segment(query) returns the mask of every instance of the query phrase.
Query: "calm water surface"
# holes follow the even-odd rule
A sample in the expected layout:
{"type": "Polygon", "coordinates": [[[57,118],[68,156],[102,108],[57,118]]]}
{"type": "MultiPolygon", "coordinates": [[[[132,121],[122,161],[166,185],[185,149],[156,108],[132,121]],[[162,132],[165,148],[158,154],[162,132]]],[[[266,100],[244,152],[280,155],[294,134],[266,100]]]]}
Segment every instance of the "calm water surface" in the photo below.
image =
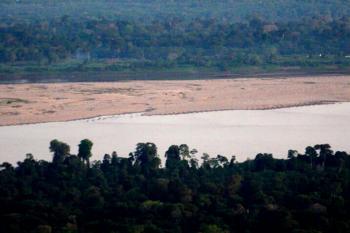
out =
{"type": "Polygon", "coordinates": [[[321,143],[329,143],[336,149],[350,152],[350,103],[340,103],[331,105],[308,106],[271,110],[244,110],[209,112],[177,115],[159,116],[142,116],[142,114],[130,114],[95,118],[91,119],[65,122],[36,124],[0,127],[0,163],[6,161],[14,163],[24,158],[26,153],[32,153],[36,159],[42,159],[51,160],[51,155],[48,149],[49,141],[55,138],[71,144],[71,153],[77,153],[77,146],[81,139],[88,138],[94,142],[93,153],[93,159],[101,159],[105,153],[110,153],[115,150],[121,156],[127,156],[129,152],[133,151],[137,142],[153,142],[157,144],[161,157],[169,145],[187,143],[191,148],[195,148],[201,153],[206,152],[213,156],[219,154],[227,156],[236,155],[237,159],[241,161],[250,158],[254,158],[257,153],[262,152],[274,153],[274,157],[286,157],[288,149],[296,149],[303,153],[305,146],[321,143]]]}

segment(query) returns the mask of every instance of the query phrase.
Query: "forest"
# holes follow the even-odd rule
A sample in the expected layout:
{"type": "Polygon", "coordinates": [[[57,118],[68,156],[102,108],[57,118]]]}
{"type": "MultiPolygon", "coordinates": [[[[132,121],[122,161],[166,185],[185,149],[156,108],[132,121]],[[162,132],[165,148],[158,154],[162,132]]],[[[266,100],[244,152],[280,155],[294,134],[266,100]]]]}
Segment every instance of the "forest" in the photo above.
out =
{"type": "Polygon", "coordinates": [[[57,140],[51,140],[49,148],[52,153],[52,161],[36,160],[31,153],[15,166],[5,162],[0,165],[0,231],[8,233],[49,233],[102,232],[109,233],[174,232],[228,233],[232,232],[253,233],[263,232],[304,233],[339,233],[350,232],[350,156],[344,151],[333,151],[329,144],[320,144],[307,147],[303,153],[289,149],[286,159],[274,159],[272,154],[260,153],[253,159],[238,163],[233,155],[230,159],[220,154],[214,157],[207,154],[199,155],[195,149],[191,149],[186,144],[170,146],[165,155],[166,160],[163,164],[154,143],[138,143],[135,150],[127,156],[119,156],[116,152],[105,154],[102,161],[90,161],[93,144],[90,140],[85,139],[80,142],[77,155],[70,154],[70,145],[57,140]]]}
{"type": "Polygon", "coordinates": [[[332,67],[339,69],[350,66],[350,2],[341,0],[336,1],[316,0],[305,1],[293,0],[283,1],[279,0],[267,1],[246,0],[232,1],[156,1],[77,1],[51,1],[9,1],[1,3],[0,18],[0,73],[63,71],[112,71],[161,70],[195,68],[228,71],[243,67],[262,67],[266,68],[287,67],[317,67],[321,68],[332,67]]]}
{"type": "Polygon", "coordinates": [[[324,17],[308,19],[302,22],[277,23],[265,21],[259,18],[252,18],[248,23],[224,23],[214,20],[206,20],[196,19],[189,22],[179,19],[170,19],[166,21],[155,21],[147,25],[128,21],[97,19],[85,21],[76,21],[66,16],[57,20],[46,22],[29,22],[1,23],[0,28],[0,60],[1,64],[16,65],[31,64],[31,68],[35,71],[35,67],[40,67],[46,68],[50,65],[59,64],[67,70],[111,70],[116,71],[150,67],[163,68],[187,66],[202,67],[214,67],[225,71],[231,67],[247,65],[304,66],[337,65],[350,65],[350,16],[335,20],[324,17]]]}
{"type": "Polygon", "coordinates": [[[105,17],[109,19],[114,19],[135,20],[145,22],[150,22],[154,20],[162,20],[176,16],[183,19],[188,20],[195,18],[215,18],[223,21],[227,20],[237,22],[244,20],[249,16],[254,15],[259,15],[269,20],[276,21],[295,21],[300,20],[300,17],[309,17],[327,15],[337,18],[350,14],[350,3],[346,0],[204,0],[200,1],[196,0],[58,0],[2,0],[0,3],[1,8],[0,13],[0,18],[4,21],[8,21],[20,19],[31,20],[35,19],[44,20],[48,20],[61,17],[67,15],[80,20],[86,16],[93,17],[105,17]]]}

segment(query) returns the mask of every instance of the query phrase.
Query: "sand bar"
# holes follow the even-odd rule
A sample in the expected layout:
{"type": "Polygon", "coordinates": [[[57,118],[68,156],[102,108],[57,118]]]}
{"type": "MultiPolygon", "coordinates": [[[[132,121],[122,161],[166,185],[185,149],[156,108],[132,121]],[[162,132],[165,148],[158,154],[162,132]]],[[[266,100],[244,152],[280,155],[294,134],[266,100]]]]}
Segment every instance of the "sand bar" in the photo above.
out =
{"type": "Polygon", "coordinates": [[[18,84],[0,85],[0,126],[11,125],[74,120],[99,116],[138,112],[143,112],[147,115],[170,114],[224,110],[252,110],[269,109],[296,106],[333,103],[350,101],[350,76],[324,76],[280,78],[276,77],[270,78],[243,78],[212,80],[161,81],[142,81],[79,83],[26,84],[18,84]]]}

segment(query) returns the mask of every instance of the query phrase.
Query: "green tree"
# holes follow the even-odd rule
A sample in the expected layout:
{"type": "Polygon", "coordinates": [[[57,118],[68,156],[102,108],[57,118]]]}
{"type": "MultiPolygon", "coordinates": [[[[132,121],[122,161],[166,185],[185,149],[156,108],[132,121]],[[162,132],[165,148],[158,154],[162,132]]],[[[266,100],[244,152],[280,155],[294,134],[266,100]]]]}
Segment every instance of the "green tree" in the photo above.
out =
{"type": "Polygon", "coordinates": [[[314,146],[314,149],[319,151],[319,156],[322,169],[324,169],[326,166],[326,162],[330,156],[331,157],[333,155],[333,151],[331,150],[331,146],[328,144],[318,144],[314,146]]]}
{"type": "Polygon", "coordinates": [[[307,147],[306,147],[305,151],[305,155],[309,157],[310,161],[310,165],[312,169],[313,167],[317,157],[317,151],[315,150],[316,149],[310,146],[309,146],[307,147]]]}
{"type": "Polygon", "coordinates": [[[92,150],[93,143],[88,139],[84,139],[83,141],[82,139],[79,145],[78,153],[78,157],[85,162],[86,162],[87,166],[90,167],[90,158],[92,155],[91,148],[92,150]]]}
{"type": "Polygon", "coordinates": [[[180,154],[183,160],[185,160],[191,158],[190,152],[189,148],[187,144],[182,144],[179,146],[180,154]]]}
{"type": "Polygon", "coordinates": [[[180,154],[180,150],[179,146],[175,145],[173,145],[169,147],[165,154],[166,160],[166,168],[172,169],[177,167],[178,166],[180,159],[181,161],[180,154]]]}
{"type": "Polygon", "coordinates": [[[145,170],[151,169],[155,169],[159,167],[160,165],[160,160],[158,157],[156,144],[148,142],[146,143],[138,143],[136,147],[136,150],[134,154],[137,165],[138,164],[143,168],[147,169],[145,170]]]}
{"type": "Polygon", "coordinates": [[[53,163],[57,164],[58,163],[62,163],[69,154],[70,152],[70,147],[68,144],[61,142],[56,139],[55,139],[50,142],[50,148],[49,146],[50,151],[54,153],[53,156],[53,163]]]}

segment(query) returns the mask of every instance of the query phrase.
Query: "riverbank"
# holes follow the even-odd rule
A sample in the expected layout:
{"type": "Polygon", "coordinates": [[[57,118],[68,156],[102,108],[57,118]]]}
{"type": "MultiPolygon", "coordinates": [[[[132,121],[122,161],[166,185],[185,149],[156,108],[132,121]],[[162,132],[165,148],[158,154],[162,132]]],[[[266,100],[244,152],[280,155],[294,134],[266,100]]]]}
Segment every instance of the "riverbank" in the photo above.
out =
{"type": "Polygon", "coordinates": [[[0,85],[0,126],[74,120],[106,115],[113,115],[136,112],[144,112],[148,115],[174,114],[209,111],[232,110],[256,110],[282,108],[286,107],[333,103],[350,101],[350,75],[335,76],[263,77],[205,80],[141,81],[107,82],[72,83],[23,84],[12,84],[0,85]]]}

